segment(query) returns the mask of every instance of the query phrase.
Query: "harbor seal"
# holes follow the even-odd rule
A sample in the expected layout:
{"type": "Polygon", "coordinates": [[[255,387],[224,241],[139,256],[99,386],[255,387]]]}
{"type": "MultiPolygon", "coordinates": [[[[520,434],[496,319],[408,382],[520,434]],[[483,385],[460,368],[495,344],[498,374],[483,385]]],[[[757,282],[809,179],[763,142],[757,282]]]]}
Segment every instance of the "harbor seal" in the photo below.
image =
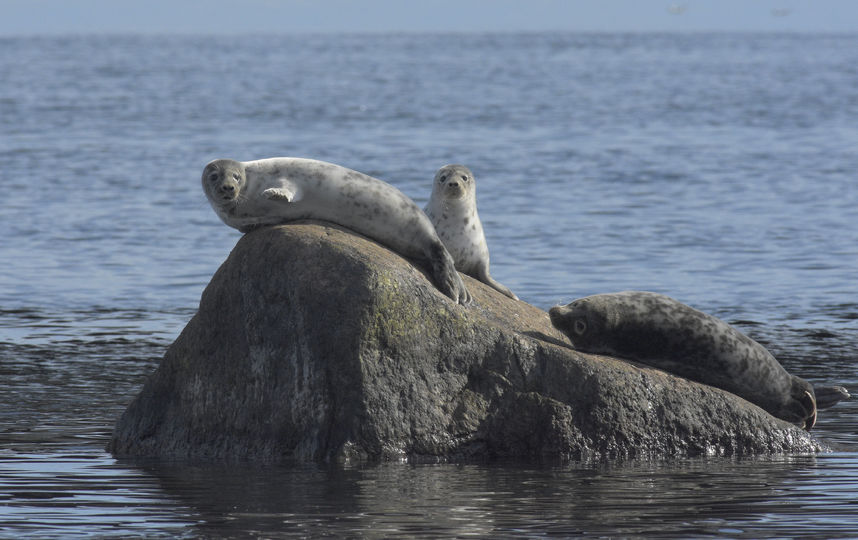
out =
{"type": "Polygon", "coordinates": [[[807,381],[788,373],[764,347],[721,320],[692,308],[664,295],[647,292],[629,291],[620,293],[600,294],[579,299],[564,306],[554,306],[549,312],[552,324],[569,337],[575,349],[590,353],[603,354],[634,360],[692,380],[726,390],[759,406],[774,416],[808,430],[815,425],[817,405],[813,388],[807,381]]]}
{"type": "Polygon", "coordinates": [[[492,278],[489,271],[489,252],[483,229],[477,212],[475,180],[471,171],[463,165],[451,164],[443,167],[435,174],[431,197],[424,210],[430,219],[443,243],[454,259],[457,270],[473,277],[511,298],[518,300],[517,296],[509,289],[492,278]]]}
{"type": "Polygon", "coordinates": [[[263,225],[279,224],[300,219],[317,219],[341,225],[375,240],[404,256],[425,262],[438,289],[459,304],[470,304],[471,297],[455,267],[455,263],[427,217],[413,201],[393,186],[380,180],[335,164],[310,159],[283,157],[243,162],[227,159],[216,159],[205,166],[201,179],[203,188],[212,207],[224,223],[244,233],[263,225]]]}

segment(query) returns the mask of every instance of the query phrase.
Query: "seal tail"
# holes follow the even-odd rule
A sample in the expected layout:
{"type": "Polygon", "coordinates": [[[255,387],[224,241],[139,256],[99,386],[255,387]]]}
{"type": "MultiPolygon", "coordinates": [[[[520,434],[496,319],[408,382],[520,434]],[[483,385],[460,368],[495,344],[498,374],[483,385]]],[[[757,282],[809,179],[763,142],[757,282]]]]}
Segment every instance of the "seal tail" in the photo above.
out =
{"type": "Polygon", "coordinates": [[[818,409],[826,409],[838,403],[843,400],[851,399],[851,394],[842,386],[826,386],[824,387],[814,387],[814,392],[816,399],[818,409]]]}

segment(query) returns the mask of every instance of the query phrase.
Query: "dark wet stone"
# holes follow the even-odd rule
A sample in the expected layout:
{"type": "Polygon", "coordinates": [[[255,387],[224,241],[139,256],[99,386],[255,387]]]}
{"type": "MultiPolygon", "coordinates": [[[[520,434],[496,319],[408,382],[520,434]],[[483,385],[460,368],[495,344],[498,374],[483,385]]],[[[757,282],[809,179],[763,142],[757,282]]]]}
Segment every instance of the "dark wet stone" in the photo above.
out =
{"type": "Polygon", "coordinates": [[[470,307],[459,306],[440,293],[420,268],[373,242],[334,226],[306,223],[262,228],[242,237],[201,296],[200,309],[169,349],[161,363],[117,423],[108,449],[118,456],[134,456],[321,461],[400,459],[657,457],[711,454],[807,453],[822,449],[808,434],[729,393],[622,360],[579,353],[566,346],[566,338],[552,326],[547,313],[526,303],[514,301],[473,279],[464,277],[475,303],[470,307]]]}

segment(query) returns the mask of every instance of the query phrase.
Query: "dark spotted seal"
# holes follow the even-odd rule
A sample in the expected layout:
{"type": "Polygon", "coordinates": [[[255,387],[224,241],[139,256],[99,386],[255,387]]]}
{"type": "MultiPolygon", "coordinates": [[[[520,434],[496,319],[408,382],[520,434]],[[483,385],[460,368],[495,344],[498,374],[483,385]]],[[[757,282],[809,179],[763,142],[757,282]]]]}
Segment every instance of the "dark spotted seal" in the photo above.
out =
{"type": "Polygon", "coordinates": [[[244,232],[262,225],[278,224],[301,219],[318,219],[342,225],[379,242],[399,253],[425,262],[436,285],[445,295],[462,304],[470,303],[470,295],[455,268],[455,263],[427,217],[413,201],[391,185],[372,177],[334,164],[308,159],[283,157],[244,162],[227,159],[214,160],[205,166],[201,181],[208,200],[219,217],[228,225],[244,232]]]}
{"type": "Polygon", "coordinates": [[[585,352],[614,356],[634,360],[698,382],[724,389],[759,406],[774,416],[809,430],[816,422],[817,405],[813,388],[807,381],[789,374],[765,348],[726,323],[666,296],[654,293],[634,291],[590,296],[550,309],[551,323],[569,337],[575,349],[585,352]]]}
{"type": "Polygon", "coordinates": [[[430,219],[443,243],[454,259],[457,270],[473,277],[513,299],[519,299],[512,291],[492,278],[489,271],[489,251],[477,209],[475,181],[473,174],[466,166],[453,164],[442,167],[435,176],[430,200],[424,210],[430,219]]]}

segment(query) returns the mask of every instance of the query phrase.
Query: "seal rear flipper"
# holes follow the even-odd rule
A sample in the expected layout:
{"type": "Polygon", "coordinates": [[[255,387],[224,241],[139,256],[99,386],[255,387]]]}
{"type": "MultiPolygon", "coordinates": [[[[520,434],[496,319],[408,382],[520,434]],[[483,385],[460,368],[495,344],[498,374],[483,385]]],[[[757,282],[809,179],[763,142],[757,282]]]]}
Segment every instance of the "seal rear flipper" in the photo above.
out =
{"type": "Polygon", "coordinates": [[[481,265],[477,270],[473,277],[486,284],[503,294],[515,300],[519,300],[519,298],[508,288],[494,279],[490,274],[486,265],[481,265]]]}
{"type": "Polygon", "coordinates": [[[804,391],[805,397],[803,401],[806,406],[812,407],[812,411],[811,415],[807,417],[802,427],[807,431],[809,431],[814,427],[817,420],[817,413],[818,409],[817,404],[815,397],[812,392],[808,391],[804,391]]]}
{"type": "Polygon", "coordinates": [[[431,248],[431,252],[427,254],[428,262],[430,266],[435,284],[441,292],[460,304],[465,305],[470,304],[472,299],[461,277],[455,268],[453,259],[440,240],[431,248]]]}
{"type": "Polygon", "coordinates": [[[817,413],[814,399],[810,393],[806,392],[802,400],[794,400],[789,403],[773,414],[776,417],[791,423],[809,432],[814,427],[817,417],[817,413]]]}
{"type": "Polygon", "coordinates": [[[842,386],[827,386],[823,387],[814,387],[814,392],[816,399],[818,409],[826,409],[846,399],[851,399],[851,394],[842,386]]]}
{"type": "Polygon", "coordinates": [[[510,289],[498,282],[489,276],[487,280],[480,280],[506,296],[514,300],[519,300],[519,297],[513,293],[510,289]]]}
{"type": "Polygon", "coordinates": [[[789,393],[784,402],[774,410],[769,410],[769,412],[778,418],[790,422],[803,429],[809,431],[814,427],[817,417],[817,408],[816,398],[813,392],[813,387],[806,381],[798,377],[792,376],[792,383],[789,393]]]}

